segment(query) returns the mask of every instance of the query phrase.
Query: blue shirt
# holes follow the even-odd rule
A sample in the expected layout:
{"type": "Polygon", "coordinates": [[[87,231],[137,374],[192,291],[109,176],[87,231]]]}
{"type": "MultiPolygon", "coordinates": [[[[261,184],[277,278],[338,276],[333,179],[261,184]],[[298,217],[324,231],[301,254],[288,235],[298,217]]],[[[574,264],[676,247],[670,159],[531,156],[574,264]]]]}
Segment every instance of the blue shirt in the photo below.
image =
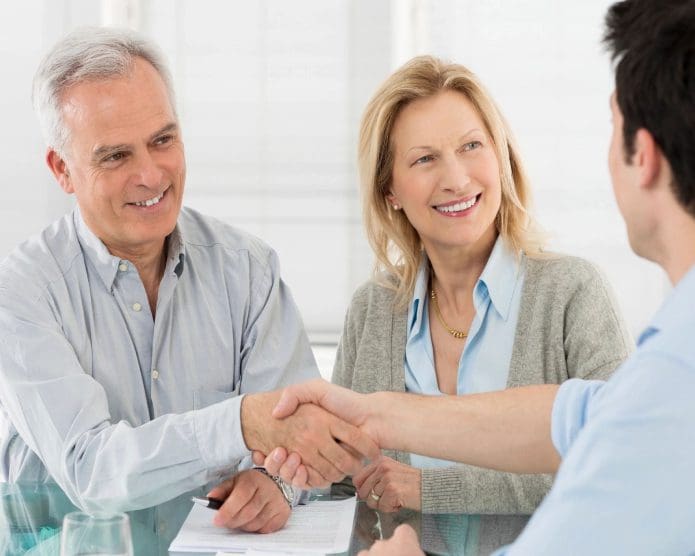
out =
{"type": "MultiPolygon", "coordinates": [[[[502,238],[498,237],[484,269],[474,288],[473,299],[475,313],[458,367],[457,395],[506,389],[520,306],[521,295],[524,278],[523,266],[502,238]]],[[[408,392],[430,395],[441,395],[436,376],[432,343],[429,325],[429,292],[428,288],[430,265],[424,256],[417,275],[412,304],[409,308],[408,320],[409,326],[405,354],[405,385],[408,392]]],[[[449,467],[452,462],[411,453],[411,465],[418,467],[449,467]]]]}
{"type": "Polygon", "coordinates": [[[552,411],[552,440],[563,460],[553,487],[517,541],[498,555],[586,554],[673,555],[695,553],[695,318],[695,266],[676,286],[639,340],[637,352],[606,382],[569,380],[560,387],[552,411]]]}
{"type": "Polygon", "coordinates": [[[158,292],[156,319],[151,315],[146,293],[136,268],[128,261],[113,256],[85,224],[77,209],[18,248],[0,264],[0,479],[11,482],[55,480],[75,504],[86,509],[116,509],[122,511],[150,507],[229,475],[249,453],[240,428],[240,406],[243,393],[269,390],[319,376],[298,310],[280,276],[276,254],[258,239],[187,208],[182,210],[175,231],[169,236],[166,266],[158,292]]]}

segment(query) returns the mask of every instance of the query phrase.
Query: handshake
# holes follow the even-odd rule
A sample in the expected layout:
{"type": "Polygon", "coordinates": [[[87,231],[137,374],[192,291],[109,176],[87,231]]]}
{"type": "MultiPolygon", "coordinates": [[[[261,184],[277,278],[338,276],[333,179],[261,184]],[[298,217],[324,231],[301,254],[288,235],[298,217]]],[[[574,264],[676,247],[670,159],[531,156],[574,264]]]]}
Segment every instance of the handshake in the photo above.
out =
{"type": "MultiPolygon", "coordinates": [[[[514,388],[501,391],[459,396],[429,396],[392,392],[358,393],[320,380],[290,386],[281,391],[246,395],[241,406],[242,430],[247,445],[254,453],[254,463],[265,466],[268,471],[301,488],[320,487],[340,480],[347,475],[356,475],[364,466],[364,458],[374,461],[380,458],[380,449],[394,449],[514,473],[555,473],[561,460],[551,440],[550,425],[552,409],[558,386],[546,384],[514,388]]],[[[363,483],[361,476],[355,478],[357,483],[363,483]]]]}
{"type": "Polygon", "coordinates": [[[380,420],[375,408],[379,407],[377,398],[380,394],[360,394],[319,379],[291,386],[279,391],[247,395],[242,402],[241,417],[244,440],[253,453],[254,464],[262,465],[271,473],[279,476],[285,481],[303,489],[326,486],[356,473],[363,468],[365,459],[376,460],[380,455],[380,448],[388,448],[383,444],[384,436],[379,432],[380,420]]]}

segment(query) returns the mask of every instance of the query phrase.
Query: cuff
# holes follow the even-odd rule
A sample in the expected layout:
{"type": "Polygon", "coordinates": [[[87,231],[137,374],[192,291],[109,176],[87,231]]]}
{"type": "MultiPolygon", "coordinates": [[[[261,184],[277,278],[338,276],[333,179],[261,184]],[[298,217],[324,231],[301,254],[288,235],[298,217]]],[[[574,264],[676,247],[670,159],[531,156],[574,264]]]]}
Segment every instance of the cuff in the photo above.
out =
{"type": "Polygon", "coordinates": [[[240,412],[243,394],[203,408],[194,412],[194,426],[200,458],[209,469],[219,469],[237,465],[240,460],[250,455],[250,451],[247,447],[242,434],[240,412]]]}
{"type": "Polygon", "coordinates": [[[465,504],[465,492],[462,486],[461,472],[459,468],[453,466],[445,468],[422,468],[421,473],[421,512],[426,513],[457,513],[465,504]]]}

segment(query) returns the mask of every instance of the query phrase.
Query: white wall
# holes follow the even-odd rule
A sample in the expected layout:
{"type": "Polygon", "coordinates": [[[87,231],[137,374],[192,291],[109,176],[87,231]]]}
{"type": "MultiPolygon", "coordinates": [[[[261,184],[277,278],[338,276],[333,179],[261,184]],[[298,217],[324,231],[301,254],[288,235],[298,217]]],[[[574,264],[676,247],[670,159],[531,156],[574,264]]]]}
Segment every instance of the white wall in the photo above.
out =
{"type": "Polygon", "coordinates": [[[358,121],[365,102],[386,74],[413,54],[429,52],[464,63],[479,74],[500,104],[517,135],[533,181],[538,219],[553,236],[553,248],[591,258],[604,268],[615,287],[633,332],[640,330],[668,289],[661,271],[631,254],[613,198],[605,162],[610,128],[608,101],[613,82],[607,57],[600,49],[599,38],[607,1],[561,2],[550,0],[503,1],[423,0],[176,0],[27,0],[6,5],[0,24],[0,66],[5,77],[0,112],[3,123],[0,154],[0,255],[71,207],[71,200],[62,194],[43,164],[43,147],[29,101],[31,77],[42,53],[62,34],[76,25],[109,21],[129,24],[157,39],[170,59],[177,86],[189,167],[186,203],[262,236],[278,251],[286,278],[314,337],[335,338],[342,326],[343,315],[353,289],[370,275],[371,255],[361,232],[354,158],[358,121]]]}

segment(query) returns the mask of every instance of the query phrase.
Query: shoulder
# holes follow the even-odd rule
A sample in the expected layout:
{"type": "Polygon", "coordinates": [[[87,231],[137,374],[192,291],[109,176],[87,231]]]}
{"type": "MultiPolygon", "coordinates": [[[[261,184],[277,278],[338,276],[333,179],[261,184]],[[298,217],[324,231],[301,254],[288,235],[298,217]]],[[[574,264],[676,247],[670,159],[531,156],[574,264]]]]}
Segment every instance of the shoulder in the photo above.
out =
{"type": "Polygon", "coordinates": [[[526,268],[525,289],[534,291],[538,293],[547,292],[553,292],[559,295],[571,295],[578,290],[585,289],[609,292],[610,288],[608,281],[602,272],[595,264],[579,257],[553,253],[549,253],[541,258],[525,258],[526,268]]]}
{"type": "Polygon", "coordinates": [[[350,305],[350,313],[363,313],[375,311],[382,312],[390,314],[393,310],[396,292],[394,278],[387,274],[383,273],[363,283],[355,290],[350,305]]]}
{"type": "Polygon", "coordinates": [[[186,250],[222,257],[241,258],[248,257],[251,263],[266,265],[276,258],[275,252],[262,240],[254,235],[212,217],[204,215],[193,209],[187,207],[183,207],[178,219],[178,224],[181,230],[186,250]]]}
{"type": "Polygon", "coordinates": [[[7,294],[22,297],[27,301],[42,296],[51,285],[57,282],[64,281],[76,263],[82,260],[83,256],[74,225],[72,214],[68,214],[51,225],[38,234],[26,240],[12,250],[0,263],[0,290],[5,298],[7,294]]]}
{"type": "Polygon", "coordinates": [[[603,275],[597,266],[585,259],[579,257],[555,253],[549,253],[541,258],[526,258],[527,271],[527,275],[535,279],[571,284],[584,282],[594,280],[603,280],[603,275]]]}

